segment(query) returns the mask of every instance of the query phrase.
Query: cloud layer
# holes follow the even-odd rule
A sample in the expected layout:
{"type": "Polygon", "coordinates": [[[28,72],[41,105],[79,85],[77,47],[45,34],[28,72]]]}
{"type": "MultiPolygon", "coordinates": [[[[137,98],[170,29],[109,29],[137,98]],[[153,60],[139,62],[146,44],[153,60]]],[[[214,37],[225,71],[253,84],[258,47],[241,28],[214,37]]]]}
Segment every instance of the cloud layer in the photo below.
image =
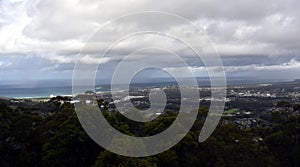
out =
{"type": "MultiPolygon", "coordinates": [[[[115,0],[90,0],[86,1],[78,0],[28,0],[24,1],[14,0],[0,1],[0,75],[2,80],[17,78],[25,71],[34,71],[31,77],[36,78],[46,77],[51,78],[56,76],[63,77],[71,77],[71,72],[77,55],[91,35],[99,28],[111,20],[124,15],[142,11],[160,11],[173,13],[184,17],[207,34],[214,47],[221,56],[228,75],[236,76],[249,75],[263,77],[283,77],[298,78],[300,75],[294,73],[299,70],[300,52],[300,13],[298,9],[300,2],[296,0],[279,1],[267,0],[248,0],[240,1],[230,0],[225,2],[214,0],[209,1],[199,0],[184,1],[180,0],[166,0],[162,1],[142,0],[119,1],[115,0]],[[282,70],[276,76],[274,73],[282,70]],[[41,75],[47,71],[48,75],[41,75]]],[[[163,24],[157,24],[155,18],[149,19],[141,18],[134,21],[129,20],[120,25],[112,26],[109,32],[94,40],[99,44],[109,42],[113,36],[123,32],[137,30],[149,26],[156,26],[166,32],[179,32],[190,31],[189,26],[168,20],[163,24]]],[[[91,64],[101,61],[106,64],[108,70],[110,64],[117,60],[119,56],[128,54],[140,46],[154,43],[159,46],[170,45],[177,46],[175,42],[166,42],[148,35],[119,43],[113,51],[112,57],[100,60],[95,53],[88,53],[79,60],[84,63],[91,64]]],[[[178,47],[178,53],[189,59],[191,53],[182,48],[178,47]]],[[[144,59],[158,53],[149,53],[144,55],[144,59]]],[[[192,68],[201,69],[201,63],[192,68]]],[[[161,60],[165,61],[162,53],[161,60]]],[[[106,49],[101,47],[97,49],[106,49]]]]}

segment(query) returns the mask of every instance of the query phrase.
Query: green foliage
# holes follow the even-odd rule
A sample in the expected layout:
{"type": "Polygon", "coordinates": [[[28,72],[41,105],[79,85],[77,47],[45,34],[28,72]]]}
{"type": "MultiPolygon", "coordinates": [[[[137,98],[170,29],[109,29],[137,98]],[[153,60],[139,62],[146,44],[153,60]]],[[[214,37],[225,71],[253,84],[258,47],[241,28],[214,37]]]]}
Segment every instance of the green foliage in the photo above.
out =
{"type": "Polygon", "coordinates": [[[293,107],[294,111],[300,110],[300,104],[298,103],[299,104],[295,104],[293,107]]]}
{"type": "Polygon", "coordinates": [[[46,166],[87,166],[93,164],[95,158],[100,150],[99,146],[94,143],[87,135],[82,128],[80,124],[74,111],[73,106],[66,105],[61,113],[57,113],[52,117],[48,120],[50,133],[48,133],[48,137],[43,145],[43,164],[46,166]]]}
{"type": "Polygon", "coordinates": [[[226,114],[224,115],[228,114],[232,114],[240,110],[239,108],[232,108],[232,109],[224,111],[223,114],[226,114]]]}
{"type": "MultiPolygon", "coordinates": [[[[220,124],[215,131],[212,136],[202,143],[198,142],[199,133],[208,112],[208,108],[200,108],[198,116],[196,121],[190,132],[184,138],[184,139],[169,150],[157,155],[144,158],[131,158],[118,155],[104,150],[89,138],[82,128],[74,111],[74,106],[68,103],[61,104],[56,102],[63,99],[59,97],[51,100],[53,100],[56,107],[54,111],[44,115],[32,109],[19,107],[13,109],[5,103],[0,103],[0,160],[1,166],[99,166],[103,167],[116,166],[120,167],[131,166],[143,167],[158,166],[156,167],[167,166],[173,167],[180,166],[295,166],[299,165],[300,153],[300,149],[298,144],[300,127],[299,122],[299,116],[287,116],[284,111],[280,112],[274,112],[270,117],[273,128],[254,128],[250,130],[242,130],[232,124],[220,124]]],[[[103,114],[110,124],[123,133],[134,136],[149,136],[161,132],[170,126],[176,118],[176,113],[169,111],[150,122],[144,123],[139,123],[128,119],[119,113],[109,113],[103,110],[103,114]]],[[[138,144],[142,151],[143,149],[142,144],[138,144]]],[[[104,100],[99,102],[105,104],[104,100]]]]}
{"type": "Polygon", "coordinates": [[[290,107],[291,105],[291,103],[287,101],[279,101],[277,104],[278,107],[290,107]]]}
{"type": "Polygon", "coordinates": [[[121,156],[107,151],[102,151],[97,158],[93,167],[127,167],[131,166],[138,167],[156,167],[157,159],[152,157],[142,158],[133,158],[121,156]]]}

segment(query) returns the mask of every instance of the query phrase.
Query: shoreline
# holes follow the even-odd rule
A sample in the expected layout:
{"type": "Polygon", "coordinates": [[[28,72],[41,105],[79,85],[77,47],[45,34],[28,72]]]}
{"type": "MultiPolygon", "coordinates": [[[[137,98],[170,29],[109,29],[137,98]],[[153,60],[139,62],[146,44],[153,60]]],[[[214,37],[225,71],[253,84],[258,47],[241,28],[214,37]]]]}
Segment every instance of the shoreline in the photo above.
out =
{"type": "Polygon", "coordinates": [[[54,98],[59,96],[64,97],[73,97],[73,95],[50,95],[48,96],[37,96],[29,97],[31,96],[25,97],[10,97],[0,96],[0,99],[9,100],[36,100],[41,99],[39,100],[45,99],[49,99],[54,98]]]}
{"type": "MultiPolygon", "coordinates": [[[[300,82],[300,79],[293,79],[289,81],[273,82],[266,83],[268,82],[251,83],[247,83],[233,84],[228,84],[227,82],[227,89],[233,88],[236,87],[260,87],[276,85],[283,85],[296,83],[300,82]]],[[[41,100],[51,99],[51,98],[60,96],[65,97],[71,97],[72,99],[73,95],[71,94],[62,94],[60,95],[59,93],[54,95],[54,94],[47,95],[29,96],[14,96],[16,97],[9,96],[5,96],[6,93],[3,95],[0,94],[0,99],[9,100],[13,99],[18,100],[23,100],[21,99],[27,100],[25,99],[29,100],[31,99],[36,100],[40,99],[41,100]]],[[[101,91],[97,91],[97,89],[95,91],[96,94],[100,94],[110,92],[112,91],[104,91],[106,90],[101,91]]],[[[197,86],[200,88],[205,88],[205,86],[197,86]]],[[[116,92],[121,91],[125,91],[123,90],[119,90],[116,92]]],[[[24,94],[31,94],[29,93],[21,93],[24,94]]],[[[99,87],[97,88],[102,88],[103,87],[99,87]]],[[[10,92],[9,94],[11,94],[10,92]]]]}

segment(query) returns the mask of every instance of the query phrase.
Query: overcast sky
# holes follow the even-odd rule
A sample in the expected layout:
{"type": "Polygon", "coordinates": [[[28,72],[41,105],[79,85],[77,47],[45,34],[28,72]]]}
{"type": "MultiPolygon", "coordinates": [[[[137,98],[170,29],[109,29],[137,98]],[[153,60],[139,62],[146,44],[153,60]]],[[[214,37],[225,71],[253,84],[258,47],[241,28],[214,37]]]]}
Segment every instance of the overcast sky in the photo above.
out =
{"type": "MultiPolygon", "coordinates": [[[[296,0],[229,0],[225,1],[209,0],[165,0],[161,1],[149,0],[32,0],[0,0],[0,81],[5,82],[11,80],[25,80],[62,79],[71,78],[76,57],[90,36],[100,27],[109,21],[121,16],[141,11],[161,11],[173,13],[189,20],[197,27],[206,33],[213,46],[221,57],[228,77],[252,77],[276,79],[291,79],[300,78],[300,1],[296,0]]],[[[115,63],[118,57],[132,52],[140,46],[155,43],[159,46],[168,45],[176,46],[176,42],[169,41],[162,38],[149,35],[121,42],[114,50],[111,57],[100,61],[104,64],[101,77],[106,78],[115,63]]],[[[133,21],[128,21],[121,25],[111,26],[110,32],[105,33],[95,40],[99,43],[109,42],[112,36],[121,32],[136,30],[145,25],[158,26],[155,22],[142,17],[133,21]]],[[[174,23],[170,20],[166,20],[163,25],[169,25],[161,28],[165,32],[188,31],[188,25],[174,23]]],[[[155,52],[148,52],[131,61],[137,62],[158,55],[163,63],[165,53],[155,52]]],[[[99,60],[96,53],[84,56],[80,59],[82,63],[93,64],[99,60]]],[[[193,71],[200,77],[203,73],[203,64],[192,64],[193,71]]],[[[191,53],[181,48],[179,54],[192,62],[191,53]]],[[[180,67],[174,62],[170,62],[167,68],[173,68],[180,72],[180,67]]],[[[154,75],[160,76],[159,72],[154,75]]]]}

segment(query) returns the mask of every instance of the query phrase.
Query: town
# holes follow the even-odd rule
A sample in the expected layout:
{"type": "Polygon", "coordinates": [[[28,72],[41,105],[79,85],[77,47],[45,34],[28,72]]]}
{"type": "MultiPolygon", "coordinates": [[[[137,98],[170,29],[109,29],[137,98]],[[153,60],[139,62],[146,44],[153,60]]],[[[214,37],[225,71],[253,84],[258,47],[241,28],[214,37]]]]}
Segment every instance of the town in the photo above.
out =
{"type": "MultiPolygon", "coordinates": [[[[233,124],[242,129],[262,126],[266,127],[271,126],[270,121],[272,113],[281,112],[285,117],[299,115],[300,111],[300,80],[295,80],[295,81],[283,83],[264,84],[246,85],[233,85],[227,87],[227,95],[225,101],[225,106],[222,118],[222,124],[233,124]]],[[[166,94],[167,100],[165,106],[164,111],[178,112],[180,109],[181,100],[196,100],[194,99],[181,99],[180,92],[180,88],[176,85],[169,85],[171,86],[157,87],[135,87],[130,90],[128,96],[121,95],[122,91],[119,92],[121,96],[113,96],[115,97],[119,97],[119,99],[113,99],[111,93],[107,92],[98,92],[88,91],[84,93],[92,96],[96,96],[98,104],[91,104],[92,105],[98,105],[102,111],[111,112],[118,112],[118,109],[124,112],[123,108],[130,103],[139,110],[144,110],[150,107],[149,95],[150,91],[153,93],[162,91],[166,94]],[[122,106],[119,108],[115,108],[117,103],[122,106]]],[[[80,102],[79,100],[75,100],[67,96],[63,97],[58,95],[58,97],[25,99],[0,99],[9,103],[10,106],[21,107],[34,108],[43,115],[51,114],[51,111],[56,109],[55,104],[73,103],[80,102]]],[[[200,87],[202,88],[191,87],[190,89],[200,92],[200,101],[199,106],[208,108],[210,104],[211,92],[210,87],[200,87]]],[[[153,111],[149,116],[156,116],[164,113],[153,111]]],[[[89,104],[92,102],[86,99],[85,103],[89,104]]]]}

